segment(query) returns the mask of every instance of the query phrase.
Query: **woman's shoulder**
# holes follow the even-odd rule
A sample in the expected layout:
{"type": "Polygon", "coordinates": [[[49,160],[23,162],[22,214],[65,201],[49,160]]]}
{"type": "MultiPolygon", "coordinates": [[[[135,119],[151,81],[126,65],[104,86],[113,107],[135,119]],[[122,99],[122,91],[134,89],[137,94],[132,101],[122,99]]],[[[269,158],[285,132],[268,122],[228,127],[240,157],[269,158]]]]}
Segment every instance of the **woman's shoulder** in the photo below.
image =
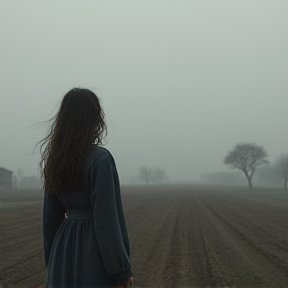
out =
{"type": "Polygon", "coordinates": [[[94,149],[92,151],[89,156],[91,157],[89,157],[94,163],[99,161],[103,159],[107,159],[107,158],[113,161],[113,157],[109,150],[101,146],[97,146],[95,145],[94,149]]]}

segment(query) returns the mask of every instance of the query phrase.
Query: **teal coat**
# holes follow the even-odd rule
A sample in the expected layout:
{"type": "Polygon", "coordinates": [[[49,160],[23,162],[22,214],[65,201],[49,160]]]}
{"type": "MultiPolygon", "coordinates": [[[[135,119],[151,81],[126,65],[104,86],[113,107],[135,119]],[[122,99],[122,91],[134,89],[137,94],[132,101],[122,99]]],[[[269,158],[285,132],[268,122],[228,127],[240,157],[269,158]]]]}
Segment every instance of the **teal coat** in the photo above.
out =
{"type": "Polygon", "coordinates": [[[96,147],[89,155],[87,159],[87,174],[85,188],[79,191],[70,191],[49,195],[45,193],[43,208],[43,238],[45,261],[47,268],[47,288],[96,288],[113,287],[117,284],[132,276],[131,270],[129,241],[121,199],[119,180],[114,160],[109,151],[102,147],[96,147]],[[67,211],[86,210],[88,217],[64,217],[67,211]]]}

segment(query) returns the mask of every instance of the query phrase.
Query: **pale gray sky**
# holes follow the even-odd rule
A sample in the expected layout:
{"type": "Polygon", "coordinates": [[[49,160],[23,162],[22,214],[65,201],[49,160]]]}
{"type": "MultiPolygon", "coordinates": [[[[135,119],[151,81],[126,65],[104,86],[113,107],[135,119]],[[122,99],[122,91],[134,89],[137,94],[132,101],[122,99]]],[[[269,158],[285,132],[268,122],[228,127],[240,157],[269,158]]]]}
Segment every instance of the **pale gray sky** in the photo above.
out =
{"type": "Polygon", "coordinates": [[[254,0],[233,1],[229,0],[161,1],[74,1],[68,0],[54,1],[20,1],[0,0],[0,136],[0,166],[14,171],[22,167],[26,176],[37,173],[39,154],[30,155],[37,141],[44,137],[44,129],[34,129],[37,122],[50,118],[57,110],[56,106],[68,90],[76,86],[90,88],[100,97],[106,113],[109,131],[107,147],[115,157],[121,179],[137,174],[141,165],[165,168],[171,180],[197,180],[201,173],[227,170],[222,158],[238,142],[253,142],[264,146],[272,163],[278,155],[288,152],[288,16],[288,0],[254,0]]]}

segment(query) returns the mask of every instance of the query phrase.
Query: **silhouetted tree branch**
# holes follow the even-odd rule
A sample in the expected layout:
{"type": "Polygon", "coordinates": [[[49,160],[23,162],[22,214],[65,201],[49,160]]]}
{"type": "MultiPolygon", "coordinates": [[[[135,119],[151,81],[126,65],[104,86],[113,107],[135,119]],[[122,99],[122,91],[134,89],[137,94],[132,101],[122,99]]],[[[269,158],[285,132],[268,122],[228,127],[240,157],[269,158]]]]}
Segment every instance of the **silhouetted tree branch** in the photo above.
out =
{"type": "Polygon", "coordinates": [[[227,155],[224,160],[224,163],[230,165],[232,169],[239,169],[244,173],[248,180],[249,188],[252,188],[252,178],[255,171],[258,166],[268,163],[267,159],[267,154],[263,147],[248,143],[249,144],[237,144],[233,150],[229,151],[227,155]]]}

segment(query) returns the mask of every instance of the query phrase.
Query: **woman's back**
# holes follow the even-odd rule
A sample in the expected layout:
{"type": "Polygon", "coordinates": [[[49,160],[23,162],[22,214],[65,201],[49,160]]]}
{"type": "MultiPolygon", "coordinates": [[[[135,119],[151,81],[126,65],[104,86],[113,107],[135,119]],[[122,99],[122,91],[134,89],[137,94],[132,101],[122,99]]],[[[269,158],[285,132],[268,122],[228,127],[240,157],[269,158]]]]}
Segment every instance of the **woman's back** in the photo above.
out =
{"type": "Polygon", "coordinates": [[[91,196],[91,190],[93,187],[95,179],[95,175],[93,170],[97,162],[105,157],[111,162],[113,163],[114,161],[112,156],[108,150],[102,147],[95,146],[95,147],[87,157],[86,164],[84,179],[85,180],[84,185],[80,189],[74,190],[70,190],[66,192],[60,193],[57,194],[59,200],[66,210],[71,209],[91,209],[91,204],[90,200],[91,196]]]}
{"type": "Polygon", "coordinates": [[[115,163],[110,153],[105,148],[97,147],[87,158],[87,183],[81,191],[68,191],[52,195],[45,195],[43,211],[43,223],[45,258],[48,271],[47,287],[75,288],[84,287],[114,287],[118,283],[130,277],[131,273],[129,242],[121,200],[119,182],[115,163]],[[65,213],[67,213],[64,221],[65,213]]]}

